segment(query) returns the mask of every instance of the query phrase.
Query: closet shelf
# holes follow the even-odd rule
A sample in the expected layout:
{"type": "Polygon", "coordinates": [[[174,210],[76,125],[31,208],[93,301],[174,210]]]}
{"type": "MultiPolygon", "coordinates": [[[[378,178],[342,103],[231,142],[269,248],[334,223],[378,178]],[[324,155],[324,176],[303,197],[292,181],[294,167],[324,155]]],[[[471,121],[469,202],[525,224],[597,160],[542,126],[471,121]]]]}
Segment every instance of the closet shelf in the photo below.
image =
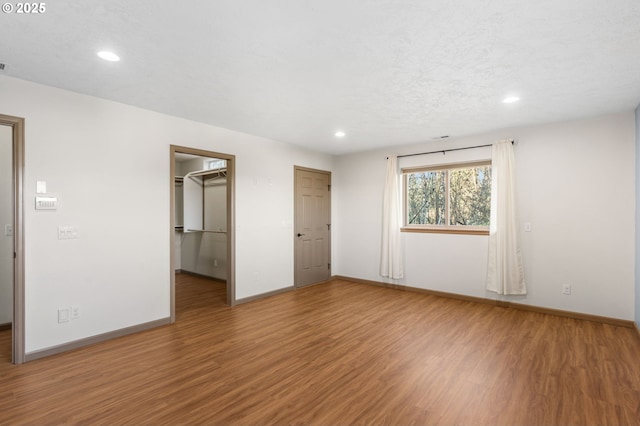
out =
{"type": "Polygon", "coordinates": [[[224,234],[228,233],[226,231],[218,230],[211,230],[193,229],[188,229],[185,231],[190,232],[198,232],[211,233],[224,234]]]}
{"type": "Polygon", "coordinates": [[[183,178],[192,178],[201,176],[205,179],[210,179],[217,178],[226,177],[227,173],[227,168],[222,168],[220,169],[210,169],[190,172],[186,174],[183,178]]]}

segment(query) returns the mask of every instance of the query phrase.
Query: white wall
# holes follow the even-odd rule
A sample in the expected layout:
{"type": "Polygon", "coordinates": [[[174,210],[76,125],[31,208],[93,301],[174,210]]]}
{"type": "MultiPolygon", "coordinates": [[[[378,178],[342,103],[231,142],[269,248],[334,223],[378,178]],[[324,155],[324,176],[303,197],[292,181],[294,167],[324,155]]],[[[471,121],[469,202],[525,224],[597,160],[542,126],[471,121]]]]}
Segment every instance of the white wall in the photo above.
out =
{"type": "Polygon", "coordinates": [[[332,157],[313,153],[286,144],[7,77],[0,76],[0,112],[25,118],[25,245],[26,353],[169,316],[170,254],[169,191],[174,179],[170,174],[170,143],[236,155],[236,296],[242,298],[293,285],[293,164],[328,170],[332,170],[332,157]],[[35,180],[47,180],[49,193],[59,197],[58,211],[34,211],[35,180]],[[79,305],[82,318],[61,324],[57,323],[57,308],[79,305]],[[57,225],[78,225],[80,238],[75,240],[57,240],[57,225]]]}
{"type": "MultiPolygon", "coordinates": [[[[515,148],[521,222],[531,222],[533,232],[520,234],[529,295],[508,298],[519,303],[630,320],[634,317],[634,258],[635,158],[634,114],[630,111],[614,115],[569,122],[511,129],[475,136],[402,147],[391,152],[382,150],[338,157],[334,177],[334,211],[340,221],[334,225],[334,274],[386,282],[379,274],[382,196],[387,154],[405,154],[446,148],[487,144],[506,138],[514,138],[519,142],[515,148]],[[572,296],[561,295],[562,283],[572,284],[572,296]]],[[[405,278],[398,284],[480,297],[496,298],[495,294],[484,291],[488,237],[484,236],[402,233],[405,254],[405,278]]],[[[457,152],[434,156],[444,162],[456,161],[457,152]]],[[[481,150],[476,151],[478,156],[486,155],[481,150]]],[[[410,159],[417,161],[427,156],[410,159]]]]}
{"type": "Polygon", "coordinates": [[[12,127],[0,125],[0,324],[4,324],[11,323],[13,319],[13,237],[5,235],[5,225],[13,223],[13,209],[12,172],[13,168],[12,161],[12,127]]]}
{"type": "Polygon", "coordinates": [[[635,245],[635,321],[640,329],[640,106],[639,104],[635,111],[635,117],[636,157],[636,214],[635,218],[636,222],[635,235],[636,240],[635,245]]]}

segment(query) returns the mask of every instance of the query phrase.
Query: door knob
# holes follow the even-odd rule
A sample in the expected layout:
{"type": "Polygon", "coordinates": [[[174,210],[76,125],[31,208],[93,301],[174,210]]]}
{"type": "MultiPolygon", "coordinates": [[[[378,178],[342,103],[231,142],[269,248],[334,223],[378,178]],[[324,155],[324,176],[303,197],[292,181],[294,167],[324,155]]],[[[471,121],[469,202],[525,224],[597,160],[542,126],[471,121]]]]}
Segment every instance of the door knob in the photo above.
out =
{"type": "Polygon", "coordinates": [[[298,233],[297,236],[300,237],[306,235],[304,234],[298,233]]]}

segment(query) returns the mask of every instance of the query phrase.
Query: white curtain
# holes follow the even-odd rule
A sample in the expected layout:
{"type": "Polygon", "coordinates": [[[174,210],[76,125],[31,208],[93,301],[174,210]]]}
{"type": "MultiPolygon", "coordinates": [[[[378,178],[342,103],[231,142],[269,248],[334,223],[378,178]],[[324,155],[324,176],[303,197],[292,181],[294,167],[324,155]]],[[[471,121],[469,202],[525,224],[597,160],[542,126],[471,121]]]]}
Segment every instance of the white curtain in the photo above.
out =
{"type": "Polygon", "coordinates": [[[516,208],[515,168],[513,146],[511,140],[503,140],[492,145],[492,180],[490,229],[487,274],[486,286],[487,290],[506,295],[522,295],[527,294],[520,248],[518,241],[518,226],[516,208]]]}
{"type": "Polygon", "coordinates": [[[397,165],[397,155],[388,156],[387,163],[387,172],[383,197],[383,219],[382,242],[380,274],[385,277],[396,279],[403,278],[403,261],[401,253],[400,235],[401,217],[400,198],[397,165]]]}

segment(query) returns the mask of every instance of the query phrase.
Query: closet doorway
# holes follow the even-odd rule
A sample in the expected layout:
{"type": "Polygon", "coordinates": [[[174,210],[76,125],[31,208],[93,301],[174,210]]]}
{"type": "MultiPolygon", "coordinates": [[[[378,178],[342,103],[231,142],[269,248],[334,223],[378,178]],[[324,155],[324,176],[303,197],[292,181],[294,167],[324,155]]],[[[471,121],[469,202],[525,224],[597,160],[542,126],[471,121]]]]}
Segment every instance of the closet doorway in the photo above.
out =
{"type": "Polygon", "coordinates": [[[23,225],[23,180],[24,158],[24,119],[0,114],[0,197],[1,201],[0,206],[0,340],[3,344],[2,353],[7,354],[7,360],[11,359],[14,364],[24,363],[25,347],[24,324],[24,254],[23,225]]]}
{"type": "Polygon", "coordinates": [[[176,272],[224,283],[226,290],[226,304],[232,307],[235,303],[235,263],[234,204],[235,156],[226,154],[179,146],[171,145],[171,265],[171,322],[176,320],[176,272]]]}

